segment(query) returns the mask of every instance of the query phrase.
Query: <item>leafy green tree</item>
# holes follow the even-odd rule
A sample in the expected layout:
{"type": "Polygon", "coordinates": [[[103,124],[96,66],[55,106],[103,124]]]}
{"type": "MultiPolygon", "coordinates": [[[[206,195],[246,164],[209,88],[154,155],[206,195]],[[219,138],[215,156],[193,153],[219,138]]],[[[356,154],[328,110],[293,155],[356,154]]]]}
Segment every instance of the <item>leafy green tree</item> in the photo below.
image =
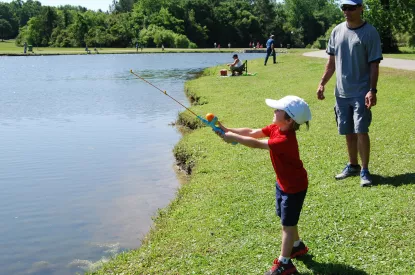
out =
{"type": "Polygon", "coordinates": [[[365,3],[367,8],[364,13],[364,17],[372,24],[376,27],[380,35],[383,46],[383,52],[398,52],[398,47],[397,42],[394,36],[394,33],[403,33],[408,32],[410,36],[410,42],[412,46],[415,46],[415,20],[414,16],[415,12],[415,0],[367,0],[365,3]]]}
{"type": "Polygon", "coordinates": [[[10,23],[6,20],[4,19],[0,19],[0,32],[2,40],[3,42],[5,38],[8,38],[12,31],[12,27],[10,23]]]}
{"type": "Polygon", "coordinates": [[[25,40],[29,43],[27,44],[32,44],[37,46],[42,45],[42,35],[43,23],[40,17],[36,16],[31,18],[28,22],[25,40]]]}
{"type": "Polygon", "coordinates": [[[13,11],[8,3],[4,3],[0,2],[0,19],[4,19],[4,20],[8,21],[9,25],[11,26],[11,30],[8,32],[7,37],[13,37],[17,36],[19,27],[18,24],[18,23],[13,11]]]}
{"type": "Polygon", "coordinates": [[[328,28],[334,23],[341,23],[342,17],[340,10],[335,1],[319,0],[286,0],[285,5],[287,16],[287,20],[292,32],[297,36],[302,36],[302,45],[296,45],[299,46],[304,46],[313,43],[319,36],[323,35],[328,28]]]}
{"type": "Polygon", "coordinates": [[[28,0],[25,2],[23,2],[21,10],[19,16],[19,25],[20,27],[25,26],[32,17],[40,15],[42,6],[40,2],[38,1],[28,0]]]}
{"type": "Polygon", "coordinates": [[[162,7],[159,12],[151,15],[149,19],[150,24],[154,24],[155,25],[160,26],[166,29],[172,30],[177,33],[183,33],[184,29],[184,20],[181,20],[176,18],[171,14],[167,8],[162,7]]]}

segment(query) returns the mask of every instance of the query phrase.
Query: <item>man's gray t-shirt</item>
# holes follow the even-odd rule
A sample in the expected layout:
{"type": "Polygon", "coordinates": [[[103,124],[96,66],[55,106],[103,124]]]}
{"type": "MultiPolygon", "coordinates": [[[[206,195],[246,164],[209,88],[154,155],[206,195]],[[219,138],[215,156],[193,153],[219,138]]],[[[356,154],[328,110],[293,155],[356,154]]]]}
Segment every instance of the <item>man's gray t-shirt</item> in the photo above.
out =
{"type": "Polygon", "coordinates": [[[326,51],[330,55],[335,55],[336,75],[336,82],[335,95],[342,98],[347,98],[365,96],[370,88],[370,63],[379,61],[383,59],[382,55],[380,39],[378,32],[372,25],[365,23],[358,28],[354,29],[348,28],[346,21],[335,27],[331,34],[326,51]]]}

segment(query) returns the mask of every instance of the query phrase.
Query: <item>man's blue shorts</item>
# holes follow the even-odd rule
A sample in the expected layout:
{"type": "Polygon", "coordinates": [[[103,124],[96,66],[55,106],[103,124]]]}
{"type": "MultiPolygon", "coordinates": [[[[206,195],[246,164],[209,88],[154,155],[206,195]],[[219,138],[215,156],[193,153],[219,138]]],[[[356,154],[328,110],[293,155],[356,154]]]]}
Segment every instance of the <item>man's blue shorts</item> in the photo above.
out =
{"type": "Polygon", "coordinates": [[[276,186],[276,211],[277,215],[281,218],[281,222],[283,226],[294,226],[298,223],[303,204],[307,191],[307,189],[303,191],[297,193],[291,194],[286,193],[281,190],[277,181],[276,186]]]}
{"type": "Polygon", "coordinates": [[[361,133],[368,133],[372,118],[371,111],[365,105],[365,97],[360,97],[348,98],[344,98],[336,97],[336,104],[334,110],[335,112],[339,135],[343,135],[361,133]]]}

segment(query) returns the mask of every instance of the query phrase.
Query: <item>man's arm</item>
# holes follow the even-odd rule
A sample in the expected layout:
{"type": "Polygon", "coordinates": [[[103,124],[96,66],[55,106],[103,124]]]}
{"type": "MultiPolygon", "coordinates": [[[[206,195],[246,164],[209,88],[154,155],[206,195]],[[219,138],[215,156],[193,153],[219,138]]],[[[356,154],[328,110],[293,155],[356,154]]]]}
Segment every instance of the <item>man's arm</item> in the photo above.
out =
{"type": "Polygon", "coordinates": [[[324,94],[324,87],[331,78],[333,75],[335,71],[335,57],[334,55],[330,55],[326,64],[325,71],[319,84],[317,92],[317,98],[321,100],[325,99],[324,94]]]}
{"type": "MultiPolygon", "coordinates": [[[[376,89],[379,75],[379,62],[373,62],[371,63],[370,64],[370,88],[372,89],[376,89]]],[[[376,92],[369,91],[366,95],[365,98],[365,104],[367,108],[369,108],[376,105],[377,103],[377,96],[376,92]]]]}
{"type": "Polygon", "coordinates": [[[370,65],[370,87],[375,89],[377,88],[377,84],[379,75],[379,62],[372,62],[370,65]]]}

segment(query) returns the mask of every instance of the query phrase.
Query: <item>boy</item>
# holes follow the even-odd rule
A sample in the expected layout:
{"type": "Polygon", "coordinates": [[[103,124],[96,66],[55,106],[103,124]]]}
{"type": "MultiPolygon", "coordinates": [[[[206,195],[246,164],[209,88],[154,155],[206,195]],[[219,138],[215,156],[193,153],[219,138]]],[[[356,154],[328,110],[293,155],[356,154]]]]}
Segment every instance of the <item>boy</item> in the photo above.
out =
{"type": "Polygon", "coordinates": [[[302,99],[296,96],[287,96],[279,100],[266,99],[266,104],[275,109],[272,124],[260,129],[238,128],[227,128],[219,123],[220,128],[225,132],[220,136],[227,142],[236,142],[249,147],[269,150],[272,163],[277,176],[276,189],[276,209],[277,215],[281,218],[282,228],[282,238],[281,253],[279,257],[274,260],[273,265],[266,275],[287,275],[297,273],[297,270],[290,259],[304,255],[308,252],[308,248],[299,237],[297,225],[302,207],[306,194],[308,186],[308,182],[307,173],[299,156],[299,150],[295,131],[299,129],[300,125],[304,123],[309,127],[309,122],[311,119],[311,113],[308,104],[302,99]],[[258,139],[268,137],[269,139],[258,140],[258,139]]]}

